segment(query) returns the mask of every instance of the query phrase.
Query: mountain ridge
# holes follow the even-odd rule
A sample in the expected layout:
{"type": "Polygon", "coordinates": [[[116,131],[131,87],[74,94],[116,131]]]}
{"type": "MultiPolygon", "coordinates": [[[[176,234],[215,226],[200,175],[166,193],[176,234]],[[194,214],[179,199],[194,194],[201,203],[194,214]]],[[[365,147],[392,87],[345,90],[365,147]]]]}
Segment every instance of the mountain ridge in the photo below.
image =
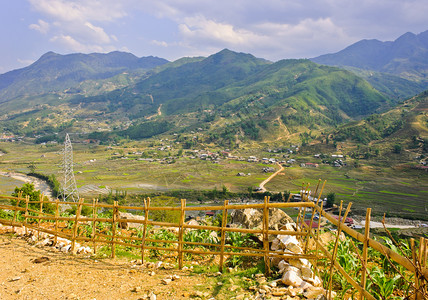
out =
{"type": "Polygon", "coordinates": [[[129,70],[134,70],[139,69],[147,71],[159,66],[168,62],[167,60],[152,56],[139,58],[130,53],[116,51],[108,53],[96,53],[88,54],[76,53],[64,55],[59,54],[49,51],[41,56],[36,62],[24,68],[10,71],[0,75],[0,103],[7,101],[15,97],[25,95],[32,95],[55,91],[60,91],[69,87],[73,87],[86,80],[96,79],[96,80],[108,78],[129,70]]]}

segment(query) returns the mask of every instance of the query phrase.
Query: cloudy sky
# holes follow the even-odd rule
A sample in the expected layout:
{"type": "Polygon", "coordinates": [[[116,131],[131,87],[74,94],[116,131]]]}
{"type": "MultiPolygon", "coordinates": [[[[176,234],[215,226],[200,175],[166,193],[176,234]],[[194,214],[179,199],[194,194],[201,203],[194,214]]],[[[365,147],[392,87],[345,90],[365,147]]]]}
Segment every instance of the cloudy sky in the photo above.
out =
{"type": "Polygon", "coordinates": [[[428,0],[233,0],[0,0],[0,73],[27,66],[48,51],[64,54],[73,53],[109,52],[117,50],[130,52],[140,57],[152,55],[172,60],[185,56],[206,56],[227,48],[275,61],[286,58],[307,58],[338,51],[361,39],[393,40],[408,31],[418,34],[428,29],[428,0]]]}

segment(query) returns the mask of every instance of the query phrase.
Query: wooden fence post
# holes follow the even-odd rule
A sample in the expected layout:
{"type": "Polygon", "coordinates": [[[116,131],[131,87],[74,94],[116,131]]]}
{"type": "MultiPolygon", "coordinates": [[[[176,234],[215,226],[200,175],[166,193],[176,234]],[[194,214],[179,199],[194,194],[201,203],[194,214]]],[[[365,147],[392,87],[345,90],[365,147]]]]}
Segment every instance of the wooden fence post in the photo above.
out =
{"type": "Polygon", "coordinates": [[[269,206],[268,208],[269,201],[269,197],[265,197],[264,199],[263,216],[263,236],[264,256],[265,268],[265,272],[267,276],[270,276],[271,271],[270,269],[269,250],[270,252],[269,245],[269,236],[268,232],[269,228],[269,206]]]}
{"type": "Polygon", "coordinates": [[[331,299],[332,284],[333,274],[334,262],[336,259],[337,250],[338,246],[339,239],[342,228],[341,228],[345,222],[347,216],[350,210],[352,204],[351,202],[349,203],[347,208],[343,217],[341,217],[341,213],[343,205],[343,201],[341,201],[339,212],[339,221],[338,223],[337,234],[332,254],[330,270],[330,274],[328,286],[328,295],[327,299],[331,299]]]}
{"type": "Polygon", "coordinates": [[[225,236],[226,234],[225,229],[227,222],[227,205],[229,204],[229,200],[225,200],[224,203],[222,220],[221,233],[221,242],[219,270],[221,272],[223,272],[224,256],[225,236]]]}
{"type": "Polygon", "coordinates": [[[29,201],[29,197],[28,194],[25,198],[26,203],[25,216],[24,222],[25,224],[25,232],[26,236],[28,234],[28,230],[26,224],[27,226],[28,212],[29,201]]]}
{"type": "Polygon", "coordinates": [[[16,203],[15,207],[14,214],[12,222],[12,231],[15,232],[15,228],[14,224],[16,221],[17,212],[18,212],[19,203],[21,199],[22,198],[18,197],[16,203]]]}
{"type": "Polygon", "coordinates": [[[55,212],[55,230],[54,241],[54,245],[58,244],[57,243],[58,231],[58,226],[59,210],[59,199],[57,198],[55,202],[56,207],[55,212]]]}
{"type": "Polygon", "coordinates": [[[183,251],[182,253],[183,245],[183,227],[185,219],[185,211],[186,201],[185,199],[181,199],[181,206],[179,226],[178,247],[178,253],[179,265],[179,269],[182,269],[183,265],[183,251]]]}
{"type": "MultiPolygon", "coordinates": [[[[39,197],[40,203],[39,212],[38,216],[40,217],[42,216],[43,208],[43,199],[44,195],[42,193],[39,197]]],[[[41,220],[39,217],[38,222],[38,239],[40,239],[40,226],[41,220]]]]}
{"type": "Polygon", "coordinates": [[[94,254],[96,254],[96,244],[95,240],[96,234],[96,225],[97,211],[97,207],[98,199],[93,199],[92,217],[92,237],[91,235],[93,246],[94,254]]]}
{"type": "Polygon", "coordinates": [[[118,217],[118,201],[114,201],[113,213],[112,218],[112,233],[111,252],[111,257],[114,258],[116,257],[116,240],[115,242],[116,234],[116,221],[118,217]]]}
{"type": "Polygon", "coordinates": [[[72,236],[71,253],[74,254],[75,254],[75,245],[77,233],[78,227],[78,220],[80,216],[83,202],[85,200],[82,198],[80,198],[76,212],[75,221],[73,229],[72,236]]]}
{"type": "Polygon", "coordinates": [[[144,199],[145,209],[145,216],[143,228],[143,234],[142,238],[141,251],[142,263],[144,263],[144,250],[146,236],[147,232],[148,218],[149,214],[150,198],[146,198],[148,199],[144,199]]]}
{"type": "MultiPolygon", "coordinates": [[[[366,289],[366,284],[367,268],[368,248],[368,244],[370,237],[370,228],[371,212],[371,208],[367,208],[365,224],[365,230],[363,246],[362,260],[361,279],[361,285],[364,290],[366,289]]],[[[360,294],[360,299],[364,299],[365,298],[363,294],[360,294]]]]}

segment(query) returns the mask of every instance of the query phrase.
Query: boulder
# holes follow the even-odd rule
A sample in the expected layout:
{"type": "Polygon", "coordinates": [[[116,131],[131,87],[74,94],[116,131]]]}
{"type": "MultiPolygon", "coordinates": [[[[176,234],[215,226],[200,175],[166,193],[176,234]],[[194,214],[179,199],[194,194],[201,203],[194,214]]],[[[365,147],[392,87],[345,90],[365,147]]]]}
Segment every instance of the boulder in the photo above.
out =
{"type": "Polygon", "coordinates": [[[281,282],[288,286],[299,287],[304,282],[298,275],[294,270],[290,270],[286,272],[285,272],[282,277],[281,282]]]}
{"type": "MultiPolygon", "coordinates": [[[[235,227],[237,225],[244,228],[255,229],[263,229],[262,221],[263,223],[263,209],[259,209],[247,208],[249,209],[238,210],[234,210],[231,214],[231,227],[235,227]]],[[[270,208],[269,211],[269,229],[274,230],[279,230],[284,225],[288,223],[292,223],[293,221],[285,212],[277,208],[270,208]]],[[[269,235],[270,242],[274,239],[274,235],[269,235]]],[[[260,240],[263,235],[259,234],[257,236],[260,240]]]]}
{"type": "MultiPolygon", "coordinates": [[[[136,215],[135,215],[131,213],[121,212],[119,210],[119,219],[141,220],[144,221],[145,217],[144,216],[136,215]]],[[[119,228],[126,229],[135,228],[139,228],[143,226],[143,224],[141,223],[134,223],[126,221],[121,221],[123,222],[119,222],[119,228]]]]}

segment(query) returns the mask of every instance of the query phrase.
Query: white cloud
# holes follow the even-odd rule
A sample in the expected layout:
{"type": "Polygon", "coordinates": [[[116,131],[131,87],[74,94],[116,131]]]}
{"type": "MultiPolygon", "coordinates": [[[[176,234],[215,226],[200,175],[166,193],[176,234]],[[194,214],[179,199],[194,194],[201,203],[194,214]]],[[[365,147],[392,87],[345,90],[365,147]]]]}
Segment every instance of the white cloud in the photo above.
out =
{"type": "Polygon", "coordinates": [[[50,41],[58,44],[64,47],[65,48],[75,52],[104,52],[108,49],[107,48],[94,44],[85,44],[81,43],[73,38],[73,37],[66,35],[59,35],[51,38],[50,41]]]}
{"type": "Polygon", "coordinates": [[[163,41],[162,41],[153,40],[149,43],[156,46],[167,47],[169,46],[167,42],[163,41]]]}
{"type": "Polygon", "coordinates": [[[106,0],[101,1],[97,0],[28,0],[36,10],[55,19],[63,21],[84,21],[88,20],[97,21],[110,21],[124,17],[127,15],[122,4],[123,1],[106,0]]]}
{"type": "Polygon", "coordinates": [[[46,22],[40,19],[39,19],[37,24],[30,24],[29,27],[31,29],[38,31],[43,34],[47,34],[48,31],[50,26],[49,23],[46,22]]]}
{"type": "Polygon", "coordinates": [[[32,24],[29,28],[47,33],[48,29],[51,36],[49,40],[53,43],[59,45],[67,51],[77,51],[81,52],[96,51],[104,52],[110,49],[114,50],[113,43],[117,42],[118,38],[114,35],[106,32],[105,27],[108,24],[126,16],[127,14],[122,4],[127,1],[121,1],[105,0],[101,1],[97,0],[27,0],[32,4],[33,8],[41,13],[51,21],[52,27],[47,22],[39,20],[38,24],[32,24]]]}

